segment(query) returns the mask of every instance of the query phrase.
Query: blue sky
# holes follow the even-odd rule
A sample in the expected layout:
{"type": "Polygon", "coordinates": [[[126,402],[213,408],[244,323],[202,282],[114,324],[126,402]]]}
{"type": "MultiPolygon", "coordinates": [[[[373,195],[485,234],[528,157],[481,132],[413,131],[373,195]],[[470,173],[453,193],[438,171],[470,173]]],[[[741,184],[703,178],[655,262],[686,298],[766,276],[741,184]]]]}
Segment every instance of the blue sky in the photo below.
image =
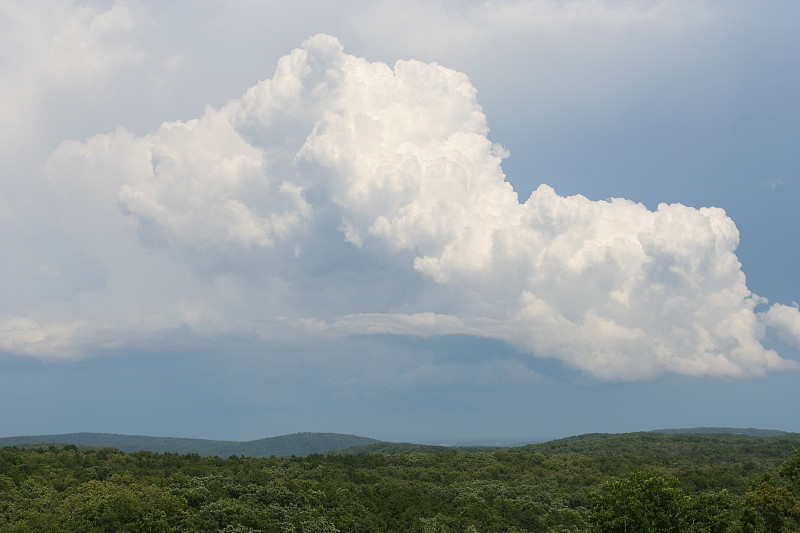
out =
{"type": "Polygon", "coordinates": [[[575,434],[699,426],[756,427],[800,431],[797,413],[800,360],[800,236],[800,140],[799,7],[792,3],[538,1],[292,3],[7,2],[0,11],[0,67],[0,142],[0,236],[0,435],[89,431],[244,440],[301,431],[347,432],[384,439],[430,441],[543,439],[575,434]]]}

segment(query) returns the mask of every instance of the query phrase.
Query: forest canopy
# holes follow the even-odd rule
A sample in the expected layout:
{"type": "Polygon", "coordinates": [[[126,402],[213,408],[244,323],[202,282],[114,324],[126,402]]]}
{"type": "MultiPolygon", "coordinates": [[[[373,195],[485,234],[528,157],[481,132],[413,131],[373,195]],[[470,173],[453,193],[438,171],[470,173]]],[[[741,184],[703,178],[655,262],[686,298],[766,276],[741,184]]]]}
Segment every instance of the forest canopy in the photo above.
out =
{"type": "Polygon", "coordinates": [[[518,448],[473,452],[451,450],[444,453],[413,452],[310,455],[305,457],[204,457],[194,454],[140,452],[125,453],[113,448],[81,449],[74,445],[0,449],[0,531],[103,532],[107,531],[316,532],[444,532],[477,531],[534,532],[692,531],[714,532],[797,531],[800,526],[800,453],[800,434],[765,438],[736,436],[631,434],[612,436],[595,435],[518,448]]]}

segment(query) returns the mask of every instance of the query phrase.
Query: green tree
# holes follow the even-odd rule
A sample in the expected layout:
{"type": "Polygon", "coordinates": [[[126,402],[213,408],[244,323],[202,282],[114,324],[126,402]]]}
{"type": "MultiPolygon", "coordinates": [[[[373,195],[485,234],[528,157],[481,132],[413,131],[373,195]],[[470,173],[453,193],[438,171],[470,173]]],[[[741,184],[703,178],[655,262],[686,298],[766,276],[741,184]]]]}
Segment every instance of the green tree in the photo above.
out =
{"type": "Polygon", "coordinates": [[[680,488],[677,479],[654,471],[635,471],[626,479],[609,482],[598,492],[592,494],[592,503],[589,515],[591,531],[599,533],[654,533],[683,532],[687,530],[690,500],[680,488]]]}
{"type": "Polygon", "coordinates": [[[783,464],[779,472],[780,476],[786,479],[789,484],[789,487],[793,490],[796,495],[800,496],[800,451],[795,450],[792,458],[783,464]]]}
{"type": "Polygon", "coordinates": [[[771,476],[766,476],[762,480],[754,483],[744,497],[742,505],[743,509],[741,517],[742,531],[746,533],[787,533],[797,531],[800,526],[800,503],[787,487],[777,486],[771,476]]]}
{"type": "Polygon", "coordinates": [[[179,531],[185,517],[186,502],[162,489],[148,485],[132,483],[118,484],[106,481],[89,481],[81,486],[64,500],[59,513],[62,523],[57,531],[154,533],[179,531]]]}
{"type": "Polygon", "coordinates": [[[733,512],[735,507],[733,499],[726,490],[715,493],[703,493],[691,499],[687,516],[687,531],[699,533],[724,533],[731,530],[734,522],[733,512]]]}

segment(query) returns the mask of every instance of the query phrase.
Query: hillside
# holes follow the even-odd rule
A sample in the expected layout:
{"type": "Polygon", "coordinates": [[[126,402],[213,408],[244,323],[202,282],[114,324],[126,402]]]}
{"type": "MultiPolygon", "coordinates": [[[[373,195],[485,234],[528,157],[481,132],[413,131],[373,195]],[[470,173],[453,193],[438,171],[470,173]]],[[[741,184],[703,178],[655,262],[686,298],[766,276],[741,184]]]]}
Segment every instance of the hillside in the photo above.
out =
{"type": "Polygon", "coordinates": [[[756,455],[761,460],[769,462],[771,458],[776,460],[795,449],[800,448],[800,435],[774,430],[727,428],[686,428],[615,434],[593,433],[519,446],[457,446],[427,445],[411,443],[379,442],[326,452],[337,455],[416,453],[446,453],[454,451],[471,453],[501,450],[518,453],[543,453],[594,456],[629,456],[659,458],[703,456],[726,462],[745,455],[756,455]]]}
{"type": "MultiPolygon", "coordinates": [[[[338,532],[357,533],[383,531],[415,533],[489,531],[527,533],[622,531],[615,523],[622,523],[630,531],[741,533],[745,531],[800,531],[800,453],[787,450],[800,444],[800,434],[756,438],[732,434],[677,435],[651,432],[619,435],[585,435],[538,445],[469,453],[454,448],[381,443],[364,447],[372,452],[353,454],[319,454],[289,457],[202,457],[196,454],[125,453],[112,448],[40,447],[34,449],[0,448],[0,531],[41,531],[71,533],[95,531],[253,532],[257,531],[338,532]],[[399,448],[401,453],[375,453],[399,448]]],[[[326,438],[322,433],[287,436],[303,442],[326,438]]]]}
{"type": "Polygon", "coordinates": [[[663,429],[653,430],[654,433],[683,434],[731,434],[751,436],[762,437],[771,437],[784,435],[788,432],[777,430],[770,430],[751,428],[710,427],[699,427],[697,428],[663,429]]]}
{"type": "Polygon", "coordinates": [[[729,433],[715,434],[689,433],[640,432],[622,434],[587,434],[509,449],[515,452],[578,455],[588,457],[617,457],[624,456],[660,459],[680,458],[705,462],[712,464],[740,462],[745,456],[748,460],[776,466],[795,450],[800,448],[800,433],[785,433],[778,436],[760,437],[729,433]]]}
{"type": "Polygon", "coordinates": [[[249,441],[222,441],[216,440],[95,433],[81,433],[12,437],[0,438],[0,447],[7,446],[44,444],[70,444],[100,448],[113,447],[125,452],[149,451],[160,453],[168,452],[185,454],[194,453],[203,456],[228,457],[232,455],[244,455],[253,457],[286,456],[296,455],[300,456],[357,446],[379,443],[376,439],[336,433],[312,433],[304,432],[249,441]]]}
{"type": "Polygon", "coordinates": [[[782,457],[789,451],[800,448],[800,435],[773,430],[726,428],[692,428],[688,429],[666,429],[653,431],[617,434],[587,434],[516,447],[470,446],[447,446],[379,441],[371,438],[335,433],[298,433],[249,441],[232,441],[94,433],[81,433],[12,437],[0,438],[0,447],[48,444],[62,445],[67,444],[96,448],[113,447],[125,452],[150,451],[225,457],[240,455],[255,457],[284,456],[304,456],[316,453],[324,453],[340,455],[414,453],[478,452],[502,449],[522,453],[535,453],[576,454],[588,456],[637,456],[641,457],[708,456],[726,463],[743,454],[756,453],[763,460],[782,457]]]}
{"type": "Polygon", "coordinates": [[[484,446],[450,446],[407,443],[381,442],[333,450],[325,453],[332,455],[348,455],[371,454],[380,454],[384,455],[402,453],[447,453],[455,451],[461,452],[472,453],[486,452],[505,448],[484,446]]]}

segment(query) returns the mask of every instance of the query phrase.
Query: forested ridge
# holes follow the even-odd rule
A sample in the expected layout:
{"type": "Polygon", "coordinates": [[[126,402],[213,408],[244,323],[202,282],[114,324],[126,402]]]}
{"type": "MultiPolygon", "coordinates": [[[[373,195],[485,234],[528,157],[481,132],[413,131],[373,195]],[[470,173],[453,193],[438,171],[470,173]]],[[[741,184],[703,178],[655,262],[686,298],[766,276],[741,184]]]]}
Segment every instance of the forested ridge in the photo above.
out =
{"type": "Polygon", "coordinates": [[[74,445],[0,449],[0,531],[99,532],[103,531],[342,532],[568,532],[664,531],[729,532],[788,532],[800,530],[800,434],[767,437],[729,435],[679,435],[642,433],[619,435],[588,435],[516,448],[472,452],[459,450],[405,451],[394,453],[313,454],[305,457],[205,457],[195,454],[141,452],[125,453],[113,448],[81,449],[74,445]]]}
{"type": "Polygon", "coordinates": [[[126,452],[134,452],[144,450],[156,452],[193,453],[203,456],[214,456],[227,457],[231,455],[244,455],[257,457],[305,455],[349,447],[379,443],[376,439],[337,433],[315,433],[305,432],[246,441],[226,441],[216,440],[99,433],[80,433],[9,437],[0,438],[0,446],[15,446],[34,445],[43,443],[64,444],[73,444],[80,447],[113,447],[126,452]]]}

